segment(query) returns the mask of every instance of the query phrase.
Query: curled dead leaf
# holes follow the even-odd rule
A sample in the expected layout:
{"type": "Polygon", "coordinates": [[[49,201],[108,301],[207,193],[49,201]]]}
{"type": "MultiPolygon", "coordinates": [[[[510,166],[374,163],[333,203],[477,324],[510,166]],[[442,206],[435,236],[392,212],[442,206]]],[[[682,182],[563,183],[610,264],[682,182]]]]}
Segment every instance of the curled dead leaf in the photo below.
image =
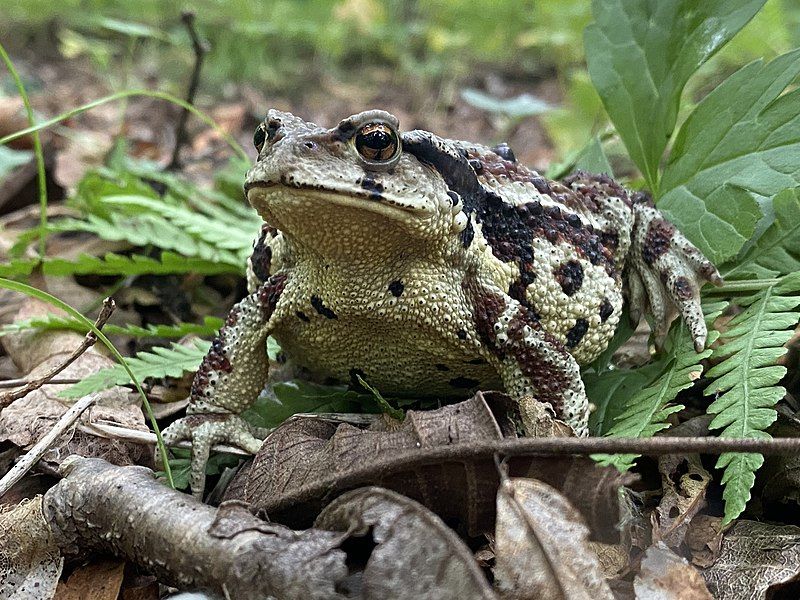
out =
{"type": "Polygon", "coordinates": [[[740,520],[724,534],[720,555],[714,564],[703,572],[708,588],[717,600],[763,600],[780,597],[796,597],[798,575],[800,571],[800,527],[789,525],[778,525],[745,520],[740,520]],[[784,587],[796,593],[783,596],[776,596],[784,587]]]}
{"type": "MultiPolygon", "coordinates": [[[[478,393],[470,400],[431,411],[409,411],[400,429],[388,430],[380,421],[366,429],[316,418],[297,417],[280,426],[267,438],[249,470],[243,470],[229,488],[226,498],[243,500],[266,512],[273,520],[298,528],[309,526],[314,516],[335,497],[349,490],[369,485],[375,485],[394,490],[421,503],[458,529],[473,537],[494,529],[495,497],[499,479],[491,446],[480,456],[461,456],[462,449],[516,436],[508,414],[508,397],[500,394],[478,393]]],[[[632,478],[613,469],[599,467],[588,457],[560,456],[528,456],[507,459],[510,475],[536,478],[560,489],[587,519],[596,537],[603,541],[617,541],[619,533],[615,526],[619,521],[621,510],[619,488],[632,478]]]]}
{"type": "Polygon", "coordinates": [[[641,564],[641,573],[635,577],[634,586],[636,600],[713,600],[699,572],[683,558],[678,556],[667,547],[662,541],[648,549],[641,564]]]}
{"type": "Polygon", "coordinates": [[[356,573],[357,584],[365,600],[437,598],[443,600],[484,599],[488,600],[496,597],[470,551],[461,539],[434,514],[418,503],[392,491],[375,487],[353,490],[335,500],[317,517],[315,528],[346,532],[352,549],[355,538],[367,539],[360,557],[349,556],[348,564],[364,564],[363,569],[356,573]]]}
{"type": "Polygon", "coordinates": [[[504,481],[497,495],[497,516],[495,540],[495,585],[503,598],[554,600],[613,600],[613,596],[605,580],[599,559],[588,544],[589,530],[577,510],[560,494],[550,486],[532,479],[515,478],[504,481]]]}

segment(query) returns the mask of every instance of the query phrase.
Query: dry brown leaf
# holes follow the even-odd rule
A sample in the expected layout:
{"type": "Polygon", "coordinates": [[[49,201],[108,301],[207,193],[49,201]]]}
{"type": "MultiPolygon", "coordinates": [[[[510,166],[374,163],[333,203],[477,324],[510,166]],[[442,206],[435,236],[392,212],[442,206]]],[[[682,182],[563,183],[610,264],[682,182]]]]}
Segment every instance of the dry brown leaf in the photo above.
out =
{"type": "Polygon", "coordinates": [[[603,573],[606,579],[610,579],[616,577],[626,570],[630,561],[630,554],[629,550],[619,544],[608,544],[597,542],[589,542],[589,546],[597,556],[603,573]]]}
{"type": "Polygon", "coordinates": [[[800,527],[789,525],[777,525],[752,521],[743,520],[738,522],[724,535],[721,552],[714,565],[702,572],[712,595],[718,600],[767,600],[783,586],[794,582],[800,572],[800,527]]]}
{"type": "Polygon", "coordinates": [[[60,582],[53,600],[116,600],[119,596],[124,574],[125,562],[118,560],[105,560],[84,565],[76,569],[65,582],[60,582]]]}
{"type": "Polygon", "coordinates": [[[513,478],[504,482],[497,494],[497,516],[495,540],[495,585],[502,597],[510,599],[573,600],[613,600],[613,596],[605,580],[600,562],[588,544],[589,530],[579,514],[564,497],[551,487],[533,479],[513,478]]]}
{"type": "MultiPolygon", "coordinates": [[[[476,457],[464,458],[457,455],[461,446],[502,439],[504,435],[513,435],[513,427],[506,417],[508,397],[502,394],[480,393],[470,400],[431,411],[409,411],[401,428],[394,431],[365,429],[315,418],[296,418],[282,425],[267,438],[249,470],[243,470],[232,483],[226,497],[242,499],[267,512],[273,520],[298,528],[307,527],[313,518],[331,499],[348,490],[368,485],[377,485],[394,490],[420,502],[450,523],[456,523],[471,536],[492,531],[494,527],[495,497],[499,479],[492,452],[476,457]]],[[[508,459],[509,472],[516,476],[535,477],[561,490],[586,517],[598,538],[604,541],[617,541],[619,532],[614,527],[620,519],[619,487],[631,479],[612,468],[600,468],[589,457],[545,456],[508,459]]]]}
{"type": "Polygon", "coordinates": [[[659,470],[661,474],[663,495],[658,506],[651,515],[653,531],[652,538],[654,543],[662,541],[669,547],[676,548],[682,544],[688,528],[693,518],[705,505],[705,492],[711,480],[711,476],[701,463],[698,455],[691,454],[683,456],[675,455],[659,457],[659,470]]]}
{"type": "Polygon", "coordinates": [[[7,600],[46,600],[53,597],[62,571],[63,559],[42,516],[42,498],[38,497],[0,512],[0,598],[7,600]]]}
{"type": "MultiPolygon", "coordinates": [[[[46,385],[15,401],[0,412],[0,441],[9,441],[22,448],[29,448],[48,432],[69,407],[69,403],[59,398],[58,394],[64,387],[60,385],[46,385]]],[[[36,378],[62,362],[83,341],[83,336],[72,331],[27,331],[4,336],[0,340],[10,356],[27,378],[36,378]]],[[[152,449],[147,446],[102,438],[76,430],[64,437],[45,457],[43,466],[54,468],[67,456],[74,453],[89,456],[103,457],[117,464],[147,463],[151,461],[152,449]]],[[[99,402],[81,417],[83,422],[103,421],[127,428],[147,431],[138,398],[132,397],[125,388],[113,388],[99,393],[99,402]]],[[[60,373],[58,377],[80,379],[114,363],[93,346],[60,373]]],[[[36,300],[28,300],[16,317],[22,319],[53,312],[52,307],[36,300]]]]}
{"type": "Polygon", "coordinates": [[[692,520],[685,537],[685,541],[692,555],[692,563],[699,567],[704,568],[711,566],[716,560],[720,553],[723,536],[722,529],[722,518],[703,514],[699,514],[692,520]]]}
{"type": "Polygon", "coordinates": [[[347,532],[347,538],[371,537],[376,546],[368,553],[358,585],[365,600],[437,598],[437,600],[492,599],[496,597],[466,545],[444,522],[423,506],[395,492],[375,487],[369,487],[352,491],[337,498],[320,514],[315,523],[315,528],[347,532]]]}
{"type": "Polygon", "coordinates": [[[636,577],[634,583],[635,596],[636,600],[713,600],[700,573],[684,559],[678,556],[667,547],[662,541],[648,549],[641,564],[641,572],[636,577]]]}
{"type": "Polygon", "coordinates": [[[555,414],[550,404],[541,403],[530,396],[526,396],[521,399],[519,405],[520,418],[526,435],[530,437],[563,437],[574,436],[574,430],[564,422],[555,418],[555,414]]]}

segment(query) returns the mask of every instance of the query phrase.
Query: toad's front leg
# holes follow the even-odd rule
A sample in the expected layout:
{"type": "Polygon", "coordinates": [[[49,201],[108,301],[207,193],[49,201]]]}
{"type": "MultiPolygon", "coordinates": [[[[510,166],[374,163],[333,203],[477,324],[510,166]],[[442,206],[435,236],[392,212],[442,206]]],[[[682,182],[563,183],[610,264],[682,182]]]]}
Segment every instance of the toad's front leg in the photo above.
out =
{"type": "Polygon", "coordinates": [[[529,309],[498,289],[475,286],[473,297],[476,330],[487,357],[501,375],[506,392],[518,400],[527,395],[551,405],[557,417],[571,426],[579,437],[588,435],[589,404],[576,360],[557,339],[543,330],[536,315],[529,309]]]}
{"type": "Polygon", "coordinates": [[[266,349],[266,339],[280,316],[279,304],[288,279],[287,274],[279,273],[272,276],[255,291],[233,307],[196,374],[192,385],[190,404],[187,410],[187,416],[170,425],[163,433],[165,443],[170,446],[181,440],[190,440],[192,444],[191,473],[191,490],[196,497],[202,495],[205,482],[205,470],[211,447],[218,443],[227,443],[255,454],[262,444],[255,431],[239,414],[255,401],[267,381],[269,364],[266,349]]]}

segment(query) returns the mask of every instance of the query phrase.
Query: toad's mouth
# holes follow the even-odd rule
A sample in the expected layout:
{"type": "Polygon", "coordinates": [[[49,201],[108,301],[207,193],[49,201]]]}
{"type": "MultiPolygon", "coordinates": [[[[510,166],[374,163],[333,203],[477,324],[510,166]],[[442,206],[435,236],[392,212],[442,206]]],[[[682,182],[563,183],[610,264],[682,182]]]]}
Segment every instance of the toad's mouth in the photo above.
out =
{"type": "Polygon", "coordinates": [[[262,181],[247,182],[244,187],[245,193],[250,204],[257,209],[280,210],[281,207],[299,206],[310,201],[321,202],[379,213],[391,218],[406,218],[424,216],[432,213],[432,207],[425,201],[412,204],[375,190],[340,189],[335,186],[317,186],[292,182],[262,181]]]}

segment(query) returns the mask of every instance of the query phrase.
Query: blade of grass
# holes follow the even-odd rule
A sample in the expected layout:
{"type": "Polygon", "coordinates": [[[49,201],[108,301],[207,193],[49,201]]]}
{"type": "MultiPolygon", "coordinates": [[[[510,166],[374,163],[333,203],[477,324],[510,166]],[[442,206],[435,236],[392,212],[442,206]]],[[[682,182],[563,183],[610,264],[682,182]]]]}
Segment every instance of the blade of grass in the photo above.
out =
{"type": "Polygon", "coordinates": [[[187,102],[168,93],[155,90],[134,89],[121,91],[95,100],[65,112],[55,117],[0,138],[0,145],[19,138],[30,133],[36,132],[50,127],[72,117],[107,103],[131,97],[140,96],[164,100],[181,107],[190,112],[210,127],[222,137],[234,152],[249,163],[250,158],[240,144],[208,115],[187,102]]]}
{"type": "Polygon", "coordinates": [[[167,451],[159,428],[149,402],[144,391],[122,356],[112,343],[93,322],[65,302],[43,291],[22,283],[0,278],[0,287],[21,293],[48,303],[64,311],[72,317],[82,323],[87,329],[92,331],[107,348],[128,373],[141,398],[152,427],[157,438],[157,444],[162,457],[165,474],[170,488],[175,488],[169,464],[167,451]]]}
{"type": "MultiPolygon", "coordinates": [[[[45,166],[39,131],[35,129],[32,132],[33,147],[37,168],[37,174],[40,210],[39,257],[44,258],[46,251],[47,217],[47,196],[45,166]]],[[[25,108],[30,128],[37,127],[34,114],[24,85],[8,54],[0,42],[0,55],[14,81],[25,108]]]]}

